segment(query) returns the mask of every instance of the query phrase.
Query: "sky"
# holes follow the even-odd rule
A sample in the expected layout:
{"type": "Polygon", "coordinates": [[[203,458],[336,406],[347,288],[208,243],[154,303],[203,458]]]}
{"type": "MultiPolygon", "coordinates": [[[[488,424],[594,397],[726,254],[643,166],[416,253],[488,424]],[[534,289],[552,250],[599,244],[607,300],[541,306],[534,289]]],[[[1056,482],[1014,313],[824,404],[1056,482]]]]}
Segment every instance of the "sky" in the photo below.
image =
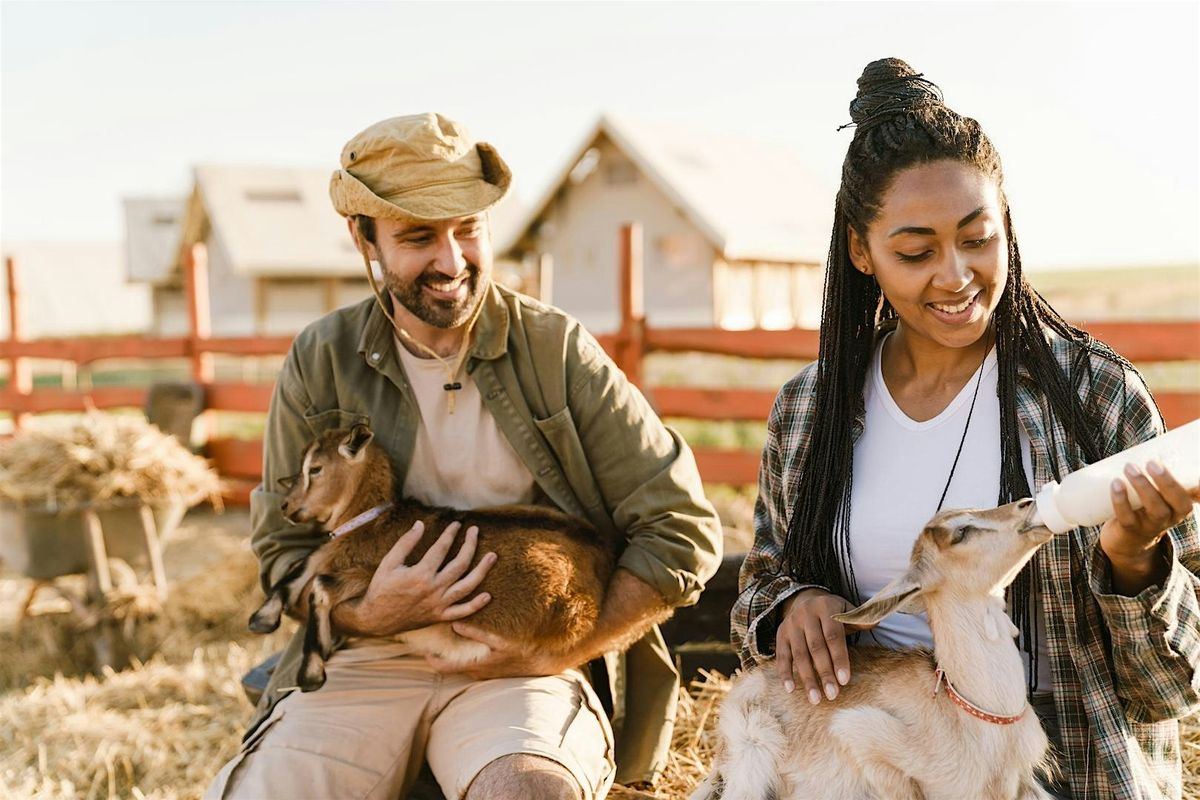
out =
{"type": "Polygon", "coordinates": [[[196,163],[273,164],[335,168],[343,142],[378,119],[433,109],[460,120],[480,139],[494,143],[513,169],[519,198],[529,204],[541,194],[601,113],[609,112],[795,147],[832,201],[851,130],[839,132],[863,65],[878,57],[900,56],[941,86],[951,108],[979,119],[1004,158],[1008,194],[1025,264],[1036,267],[1200,263],[1200,2],[1152,3],[913,3],[602,3],[164,2],[0,2],[0,241],[117,241],[124,235],[120,199],[132,195],[186,194],[196,163]]]}

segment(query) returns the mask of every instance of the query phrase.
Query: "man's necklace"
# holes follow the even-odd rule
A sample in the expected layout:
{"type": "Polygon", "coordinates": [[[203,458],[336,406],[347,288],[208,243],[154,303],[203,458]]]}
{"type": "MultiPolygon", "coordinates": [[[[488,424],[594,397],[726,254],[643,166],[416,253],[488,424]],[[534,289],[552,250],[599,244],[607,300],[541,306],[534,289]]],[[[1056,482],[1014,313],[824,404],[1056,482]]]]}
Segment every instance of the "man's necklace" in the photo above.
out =
{"type": "Polygon", "coordinates": [[[953,478],[954,473],[962,453],[984,374],[987,357],[990,352],[990,346],[985,349],[984,358],[979,369],[979,373],[966,421],[957,451],[935,513],[940,512],[944,503],[953,478]]]}

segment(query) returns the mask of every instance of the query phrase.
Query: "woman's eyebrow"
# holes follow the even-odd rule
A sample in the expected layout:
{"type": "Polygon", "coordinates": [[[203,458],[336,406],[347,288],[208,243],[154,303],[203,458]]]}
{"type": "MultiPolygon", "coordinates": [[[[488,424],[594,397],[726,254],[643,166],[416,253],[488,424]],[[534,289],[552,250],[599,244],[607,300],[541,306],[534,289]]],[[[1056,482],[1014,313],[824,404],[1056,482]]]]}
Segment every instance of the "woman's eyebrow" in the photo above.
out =
{"type": "MultiPolygon", "coordinates": [[[[933,228],[923,227],[905,226],[896,229],[888,234],[888,238],[903,234],[933,235],[936,233],[933,228]]],[[[981,206],[964,217],[957,225],[958,230],[969,224],[982,213],[986,210],[987,206],[981,206]]]]}

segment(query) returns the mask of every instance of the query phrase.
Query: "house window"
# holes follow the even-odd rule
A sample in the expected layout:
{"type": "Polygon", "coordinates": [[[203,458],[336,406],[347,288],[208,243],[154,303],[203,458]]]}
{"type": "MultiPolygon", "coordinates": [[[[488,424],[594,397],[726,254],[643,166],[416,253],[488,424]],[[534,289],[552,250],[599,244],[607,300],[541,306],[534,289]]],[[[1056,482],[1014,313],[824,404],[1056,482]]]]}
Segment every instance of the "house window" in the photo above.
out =
{"type": "Polygon", "coordinates": [[[604,168],[605,179],[608,185],[626,185],[636,183],[638,179],[638,173],[637,169],[633,163],[625,160],[615,160],[606,164],[604,168]]]}

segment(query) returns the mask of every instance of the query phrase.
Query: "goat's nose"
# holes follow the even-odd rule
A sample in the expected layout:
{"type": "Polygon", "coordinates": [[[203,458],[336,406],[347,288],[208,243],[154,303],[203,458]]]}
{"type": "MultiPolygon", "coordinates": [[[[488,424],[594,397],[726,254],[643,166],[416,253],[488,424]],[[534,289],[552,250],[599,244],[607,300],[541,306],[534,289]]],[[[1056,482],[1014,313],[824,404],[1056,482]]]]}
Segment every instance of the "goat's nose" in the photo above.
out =
{"type": "Polygon", "coordinates": [[[286,513],[288,508],[288,502],[285,500],[281,503],[280,508],[281,512],[286,513]]]}
{"type": "Polygon", "coordinates": [[[1017,501],[1017,508],[1023,510],[1029,508],[1035,501],[1031,498],[1025,498],[1017,501]]]}

